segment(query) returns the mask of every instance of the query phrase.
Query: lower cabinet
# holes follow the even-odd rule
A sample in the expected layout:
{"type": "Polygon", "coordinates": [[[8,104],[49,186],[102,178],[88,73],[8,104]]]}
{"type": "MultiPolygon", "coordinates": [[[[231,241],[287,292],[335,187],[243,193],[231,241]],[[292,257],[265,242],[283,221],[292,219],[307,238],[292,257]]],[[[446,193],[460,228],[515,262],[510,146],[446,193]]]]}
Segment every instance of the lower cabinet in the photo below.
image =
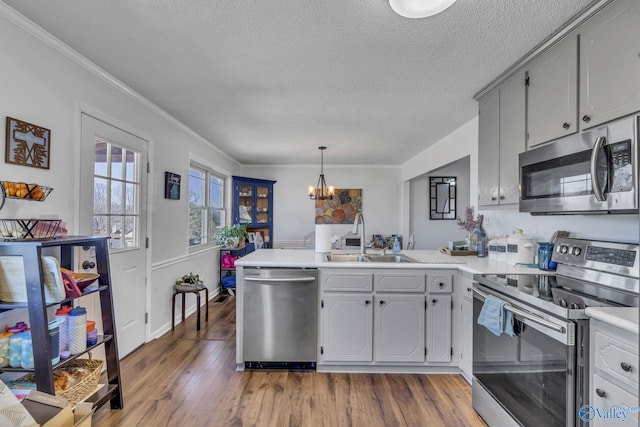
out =
{"type": "Polygon", "coordinates": [[[460,273],[460,281],[463,297],[460,305],[459,316],[460,329],[459,340],[459,367],[464,377],[470,382],[472,377],[473,353],[473,296],[472,289],[473,281],[470,274],[466,277],[465,273],[460,273]]]}
{"type": "Polygon", "coordinates": [[[372,331],[373,321],[372,294],[327,293],[322,296],[321,302],[322,324],[322,335],[321,356],[324,361],[338,361],[371,362],[373,353],[373,338],[372,331]]]}
{"type": "Polygon", "coordinates": [[[599,426],[620,425],[638,425],[639,413],[628,408],[636,408],[638,404],[638,390],[639,384],[638,373],[640,369],[638,355],[639,335],[595,319],[590,320],[590,376],[592,380],[590,387],[590,404],[594,410],[587,416],[591,417],[589,425],[599,426]],[[614,408],[623,408],[618,411],[614,408]]]}
{"type": "Polygon", "coordinates": [[[377,295],[375,300],[374,317],[374,360],[382,362],[423,362],[425,357],[425,299],[424,295],[377,295]]]}
{"type": "Polygon", "coordinates": [[[450,294],[429,294],[427,297],[427,362],[447,362],[451,361],[453,351],[451,344],[451,323],[452,299],[450,294]]]}
{"type": "Polygon", "coordinates": [[[363,280],[362,270],[351,276],[348,269],[331,270],[321,270],[321,303],[320,364],[327,363],[347,362],[351,365],[357,365],[359,361],[364,365],[405,365],[422,366],[426,363],[450,363],[452,359],[451,335],[452,327],[451,297],[453,272],[438,271],[432,282],[436,284],[434,293],[428,291],[429,271],[371,270],[374,286],[362,286],[363,280]],[[353,285],[349,284],[349,277],[353,277],[353,285]],[[337,287],[338,278],[341,284],[337,287]],[[446,285],[440,286],[441,281],[446,285]]]}

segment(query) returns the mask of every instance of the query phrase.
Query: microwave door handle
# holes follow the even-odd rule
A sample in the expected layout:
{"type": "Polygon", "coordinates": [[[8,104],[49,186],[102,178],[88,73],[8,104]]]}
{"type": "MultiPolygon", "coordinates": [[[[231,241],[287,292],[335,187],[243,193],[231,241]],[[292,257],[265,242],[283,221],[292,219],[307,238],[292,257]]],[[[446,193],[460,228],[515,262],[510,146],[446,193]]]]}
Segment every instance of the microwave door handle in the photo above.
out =
{"type": "Polygon", "coordinates": [[[592,185],[593,191],[595,196],[598,201],[606,201],[606,196],[605,196],[598,180],[598,168],[597,166],[598,154],[606,142],[606,138],[602,136],[597,138],[593,147],[591,157],[591,175],[592,185]]]}

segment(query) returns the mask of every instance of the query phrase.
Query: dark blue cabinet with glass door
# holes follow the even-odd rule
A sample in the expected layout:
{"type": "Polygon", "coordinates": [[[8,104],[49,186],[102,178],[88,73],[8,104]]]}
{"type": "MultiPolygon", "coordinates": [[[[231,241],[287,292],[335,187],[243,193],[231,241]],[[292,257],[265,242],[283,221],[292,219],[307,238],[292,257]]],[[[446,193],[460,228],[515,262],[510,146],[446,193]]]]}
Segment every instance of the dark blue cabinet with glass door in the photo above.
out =
{"type": "Polygon", "coordinates": [[[264,240],[264,247],[271,248],[273,243],[273,187],[276,181],[267,180],[243,177],[233,176],[233,201],[232,224],[247,224],[247,232],[254,233],[260,232],[264,240]]]}

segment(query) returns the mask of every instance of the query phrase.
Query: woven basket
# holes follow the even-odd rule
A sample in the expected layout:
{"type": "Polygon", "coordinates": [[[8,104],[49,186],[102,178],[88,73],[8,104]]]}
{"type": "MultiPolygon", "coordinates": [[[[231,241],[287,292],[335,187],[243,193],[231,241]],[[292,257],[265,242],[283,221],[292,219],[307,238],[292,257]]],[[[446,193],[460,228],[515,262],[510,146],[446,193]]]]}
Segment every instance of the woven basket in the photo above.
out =
{"type": "MultiPolygon", "coordinates": [[[[102,368],[103,361],[94,359],[75,359],[65,364],[60,370],[67,370],[70,368],[85,368],[89,373],[80,381],[66,390],[55,390],[55,395],[66,399],[71,403],[75,404],[83,400],[90,395],[94,393],[98,386],[102,368]]],[[[17,380],[24,382],[35,382],[35,373],[30,373],[17,380]]]]}

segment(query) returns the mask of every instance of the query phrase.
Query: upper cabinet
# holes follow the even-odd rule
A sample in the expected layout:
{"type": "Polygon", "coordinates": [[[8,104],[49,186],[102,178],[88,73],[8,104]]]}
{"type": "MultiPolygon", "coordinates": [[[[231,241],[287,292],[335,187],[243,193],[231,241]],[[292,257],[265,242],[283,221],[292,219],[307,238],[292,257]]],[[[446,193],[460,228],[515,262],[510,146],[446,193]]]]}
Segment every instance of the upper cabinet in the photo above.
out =
{"type": "Polygon", "coordinates": [[[271,247],[273,239],[273,187],[275,181],[233,176],[233,205],[232,220],[234,224],[247,224],[247,231],[253,233],[260,232],[264,238],[265,247],[271,247]]]}
{"type": "Polygon", "coordinates": [[[637,0],[617,0],[600,11],[547,51],[533,59],[527,66],[527,150],[540,144],[640,111],[640,5],[637,0]]]}
{"type": "Polygon", "coordinates": [[[479,150],[478,157],[479,163],[478,190],[479,206],[516,205],[519,201],[519,186],[518,157],[519,153],[525,150],[525,76],[523,70],[519,70],[498,86],[479,99],[479,150]]]}
{"type": "Polygon", "coordinates": [[[640,2],[636,0],[617,0],[587,21],[578,29],[580,36],[580,128],[585,129],[640,110],[640,2]]]}
{"type": "Polygon", "coordinates": [[[532,61],[527,68],[526,77],[527,107],[527,149],[548,141],[577,132],[578,128],[577,94],[578,82],[578,38],[575,34],[566,38],[557,45],[532,61]]]}

